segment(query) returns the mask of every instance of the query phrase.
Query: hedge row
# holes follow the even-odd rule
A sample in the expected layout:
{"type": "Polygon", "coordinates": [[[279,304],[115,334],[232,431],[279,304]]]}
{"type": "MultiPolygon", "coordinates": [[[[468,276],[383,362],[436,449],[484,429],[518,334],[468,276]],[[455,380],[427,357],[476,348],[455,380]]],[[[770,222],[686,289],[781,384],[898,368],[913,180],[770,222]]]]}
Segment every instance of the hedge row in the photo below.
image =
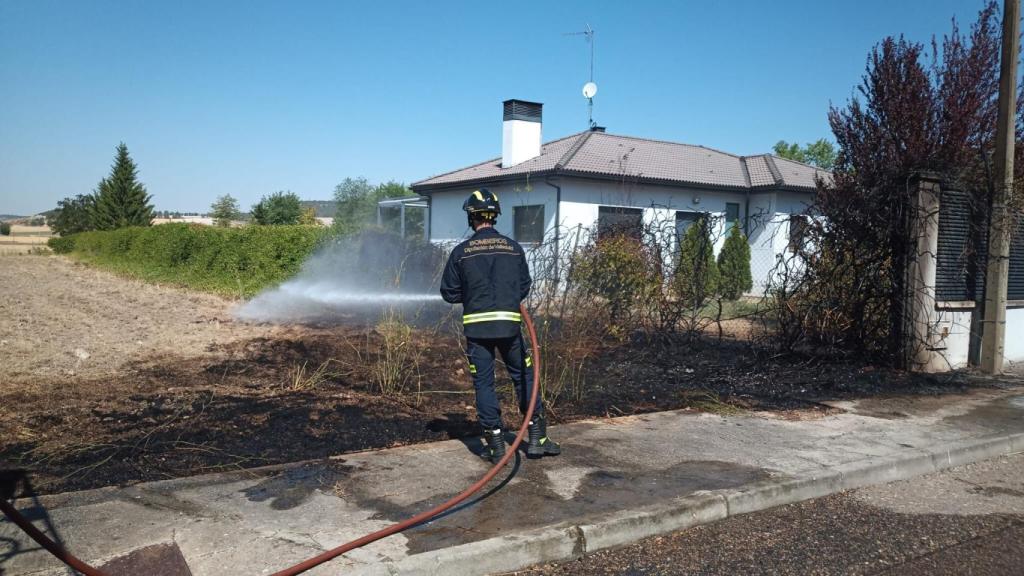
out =
{"type": "Polygon", "coordinates": [[[328,235],[328,229],[311,226],[247,226],[239,228],[223,228],[189,224],[166,224],[150,227],[136,227],[107,231],[84,232],[67,237],[50,239],[50,246],[56,253],[65,253],[90,263],[148,281],[171,283],[201,290],[236,296],[250,296],[295,274],[309,255],[328,235]]]}

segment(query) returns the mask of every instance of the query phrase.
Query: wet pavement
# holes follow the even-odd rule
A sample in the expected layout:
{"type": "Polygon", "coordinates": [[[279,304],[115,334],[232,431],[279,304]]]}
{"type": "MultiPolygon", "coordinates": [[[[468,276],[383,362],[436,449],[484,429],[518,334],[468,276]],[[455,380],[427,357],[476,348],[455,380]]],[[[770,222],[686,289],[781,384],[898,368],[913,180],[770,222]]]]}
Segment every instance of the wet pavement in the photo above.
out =
{"type": "Polygon", "coordinates": [[[978,576],[1019,576],[1024,568],[1024,453],[959,467],[905,481],[859,489],[818,499],[771,509],[649,539],[625,547],[597,552],[580,560],[543,566],[512,573],[516,576],[706,575],[763,574],[875,574],[919,576],[966,574],[978,576]]]}
{"type": "MultiPolygon", "coordinates": [[[[563,456],[535,461],[519,457],[482,492],[445,516],[350,553],[309,574],[330,574],[425,558],[436,551],[552,528],[561,530],[690,496],[723,493],[776,482],[820,477],[834,470],[931,455],[979,441],[1024,433],[1024,389],[981,389],[965,395],[925,396],[831,403],[841,412],[808,420],[787,420],[770,413],[745,413],[727,416],[681,411],[582,422],[552,428],[552,436],[563,444],[563,456]]],[[[182,479],[20,500],[17,505],[82,558],[99,564],[148,546],[174,544],[196,576],[270,573],[424,510],[458,493],[484,473],[488,467],[477,455],[479,443],[450,441],[353,454],[324,461],[182,479]]],[[[61,574],[59,566],[8,523],[0,521],[0,571],[4,574],[61,574]]]]}

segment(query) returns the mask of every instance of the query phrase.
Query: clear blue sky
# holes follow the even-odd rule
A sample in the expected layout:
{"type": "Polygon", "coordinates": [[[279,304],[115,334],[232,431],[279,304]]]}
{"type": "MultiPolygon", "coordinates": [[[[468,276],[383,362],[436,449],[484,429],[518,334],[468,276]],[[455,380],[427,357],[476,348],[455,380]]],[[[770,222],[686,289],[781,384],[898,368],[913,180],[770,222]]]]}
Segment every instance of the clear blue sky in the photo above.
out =
{"type": "Polygon", "coordinates": [[[217,195],[231,193],[246,209],[263,195],[284,188],[306,199],[329,199],[334,186],[347,176],[410,182],[501,154],[501,100],[515,97],[543,102],[545,141],[586,128],[586,104],[579,91],[587,78],[587,46],[582,38],[562,36],[589,23],[597,30],[595,119],[614,133],[700,144],[739,154],[765,153],[779,139],[803,142],[831,136],[826,119],[828,104],[846,102],[861,77],[868,49],[886,35],[902,33],[921,42],[948,31],[954,15],[966,29],[983,3],[979,0],[746,1],[613,2],[190,2],[0,0],[0,213],[32,213],[52,208],[61,197],[90,192],[108,171],[117,143],[125,140],[158,209],[205,211],[217,195]]]}

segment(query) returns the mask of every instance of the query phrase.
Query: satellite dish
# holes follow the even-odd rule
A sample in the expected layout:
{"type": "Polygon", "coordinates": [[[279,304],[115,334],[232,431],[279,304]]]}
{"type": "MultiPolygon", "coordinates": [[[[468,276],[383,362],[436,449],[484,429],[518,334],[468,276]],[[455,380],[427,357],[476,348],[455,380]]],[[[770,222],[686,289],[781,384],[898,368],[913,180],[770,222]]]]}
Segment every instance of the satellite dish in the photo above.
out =
{"type": "Polygon", "coordinates": [[[588,99],[592,98],[596,95],[597,91],[597,85],[593,82],[587,82],[583,87],[582,92],[584,97],[588,99]]]}

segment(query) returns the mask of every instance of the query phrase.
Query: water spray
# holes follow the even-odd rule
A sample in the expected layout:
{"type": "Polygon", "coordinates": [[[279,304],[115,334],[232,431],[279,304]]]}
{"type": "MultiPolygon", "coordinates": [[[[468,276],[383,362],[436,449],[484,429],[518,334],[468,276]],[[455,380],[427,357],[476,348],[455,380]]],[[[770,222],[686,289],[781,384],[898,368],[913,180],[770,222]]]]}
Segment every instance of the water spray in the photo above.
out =
{"type": "Polygon", "coordinates": [[[444,317],[440,309],[448,310],[438,293],[437,281],[443,262],[443,252],[435,246],[402,240],[392,235],[368,232],[359,237],[338,239],[324,246],[308,259],[294,277],[240,305],[234,312],[235,318],[247,322],[284,323],[338,321],[351,321],[353,317],[372,320],[382,312],[394,310],[420,315],[444,317]]]}

